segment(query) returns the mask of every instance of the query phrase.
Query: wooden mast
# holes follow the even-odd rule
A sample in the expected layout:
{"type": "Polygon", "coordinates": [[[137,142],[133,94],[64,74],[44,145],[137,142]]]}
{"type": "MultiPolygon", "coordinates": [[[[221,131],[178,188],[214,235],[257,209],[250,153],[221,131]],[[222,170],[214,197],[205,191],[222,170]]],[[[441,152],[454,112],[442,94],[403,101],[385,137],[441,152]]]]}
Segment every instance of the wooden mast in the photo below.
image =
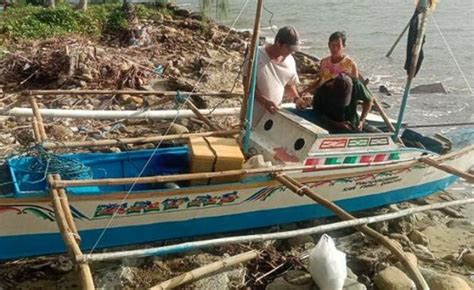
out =
{"type": "Polygon", "coordinates": [[[421,49],[425,32],[427,13],[428,15],[428,5],[427,0],[420,0],[416,9],[421,9],[421,19],[418,28],[418,33],[415,44],[413,48],[413,54],[405,87],[397,123],[396,126],[394,136],[395,141],[398,137],[403,119],[405,110],[407,103],[410,90],[411,84],[416,72],[416,67],[418,62],[419,56],[421,49]]]}
{"type": "Polygon", "coordinates": [[[261,15],[262,10],[263,6],[263,0],[258,0],[253,32],[250,49],[248,56],[247,68],[246,71],[249,72],[246,79],[244,83],[244,92],[241,111],[240,114],[240,119],[241,127],[245,129],[246,122],[250,122],[247,125],[252,121],[250,120],[246,120],[247,110],[247,104],[249,96],[251,81],[254,69],[257,69],[254,65],[254,61],[256,52],[256,48],[258,44],[259,38],[259,31],[261,15]]]}

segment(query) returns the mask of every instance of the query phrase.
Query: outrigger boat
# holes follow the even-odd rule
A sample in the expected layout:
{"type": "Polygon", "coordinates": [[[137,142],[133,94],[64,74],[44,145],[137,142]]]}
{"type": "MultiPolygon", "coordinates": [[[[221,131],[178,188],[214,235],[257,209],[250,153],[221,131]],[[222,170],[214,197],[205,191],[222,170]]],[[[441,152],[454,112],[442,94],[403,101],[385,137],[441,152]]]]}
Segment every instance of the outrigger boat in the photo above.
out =
{"type": "MultiPolygon", "coordinates": [[[[305,196],[297,195],[275,177],[282,172],[350,212],[368,209],[426,196],[445,188],[461,176],[472,183],[474,177],[465,171],[472,165],[474,158],[474,146],[440,156],[428,150],[403,146],[394,133],[329,134],[323,127],[304,118],[305,114],[287,110],[265,115],[251,131],[247,128],[240,145],[235,137],[236,131],[222,131],[118,140],[103,140],[91,142],[67,142],[60,144],[48,142],[36,102],[32,97],[33,127],[38,143],[43,148],[91,146],[107,146],[123,143],[160,141],[174,139],[185,140],[185,144],[180,146],[116,153],[80,153],[55,156],[55,161],[79,164],[74,177],[62,171],[48,175],[31,169],[45,160],[51,161],[46,152],[37,156],[15,156],[7,161],[14,192],[0,196],[0,256],[2,260],[72,251],[77,256],[80,252],[119,246],[139,244],[220,233],[225,233],[308,220],[332,215],[331,211],[305,196]],[[262,155],[265,162],[259,166],[246,167],[249,155],[262,155]]],[[[252,96],[251,91],[247,109],[243,108],[244,113],[251,112],[252,96]]],[[[258,37],[258,23],[253,42],[254,46],[258,37]]],[[[251,113],[247,113],[245,124],[251,119],[251,113]]],[[[29,96],[45,92],[28,92],[29,96]]],[[[409,84],[404,97],[408,96],[409,84]]]]}

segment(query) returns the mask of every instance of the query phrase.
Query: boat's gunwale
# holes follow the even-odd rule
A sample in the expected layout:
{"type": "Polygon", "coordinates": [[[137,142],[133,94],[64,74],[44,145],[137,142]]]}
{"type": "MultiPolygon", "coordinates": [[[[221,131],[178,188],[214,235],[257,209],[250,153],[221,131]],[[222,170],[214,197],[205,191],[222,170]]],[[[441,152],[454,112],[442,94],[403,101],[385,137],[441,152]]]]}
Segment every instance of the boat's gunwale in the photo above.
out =
{"type": "MultiPolygon", "coordinates": [[[[176,196],[190,194],[194,194],[204,192],[208,193],[221,191],[230,189],[235,190],[239,190],[257,187],[276,186],[281,184],[277,181],[272,179],[267,181],[262,181],[243,183],[220,184],[197,186],[175,189],[171,189],[149,190],[133,192],[133,197],[138,198],[176,196]]],[[[334,173],[316,176],[302,176],[296,178],[301,182],[306,183],[322,181],[331,179],[348,178],[377,173],[393,171],[408,168],[416,164],[420,164],[419,160],[415,159],[410,161],[402,161],[390,165],[382,164],[369,164],[364,167],[385,167],[362,171],[340,174],[336,176],[334,173]]],[[[100,200],[121,199],[130,194],[129,192],[113,192],[97,195],[69,195],[69,201],[87,201],[100,200]]],[[[7,197],[0,199],[1,204],[9,204],[21,202],[23,203],[32,202],[48,202],[50,199],[46,196],[44,197],[36,197],[31,198],[25,197],[7,197]]],[[[365,166],[359,166],[360,169],[365,166]]],[[[343,169],[349,169],[347,167],[343,169]]]]}

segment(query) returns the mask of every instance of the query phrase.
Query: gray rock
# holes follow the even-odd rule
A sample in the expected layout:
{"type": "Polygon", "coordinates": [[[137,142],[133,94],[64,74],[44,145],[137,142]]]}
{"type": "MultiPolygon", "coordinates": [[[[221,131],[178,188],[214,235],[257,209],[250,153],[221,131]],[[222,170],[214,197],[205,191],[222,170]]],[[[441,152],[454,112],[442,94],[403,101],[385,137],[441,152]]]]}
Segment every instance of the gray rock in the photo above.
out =
{"type": "Polygon", "coordinates": [[[400,290],[417,289],[415,284],[404,272],[393,266],[391,266],[386,268],[382,271],[376,274],[374,278],[374,282],[378,289],[391,290],[400,290]]]}
{"type": "Polygon", "coordinates": [[[474,222],[472,222],[466,219],[458,219],[454,220],[450,220],[446,225],[448,228],[459,228],[472,232],[474,231],[474,222]]]}
{"type": "Polygon", "coordinates": [[[431,83],[433,84],[420,85],[413,88],[409,91],[413,94],[425,94],[442,93],[446,94],[447,92],[442,83],[431,83]]]}
{"type": "Polygon", "coordinates": [[[361,283],[354,279],[346,279],[343,288],[343,290],[365,290],[367,289],[365,285],[361,283]]]}
{"type": "Polygon", "coordinates": [[[175,123],[171,124],[168,134],[182,134],[189,133],[189,129],[181,125],[175,123]]]}
{"type": "Polygon", "coordinates": [[[315,241],[311,235],[302,235],[304,236],[299,236],[291,238],[288,239],[287,242],[290,247],[294,247],[306,244],[307,243],[313,243],[313,245],[315,241]]]}
{"type": "Polygon", "coordinates": [[[233,289],[234,286],[242,286],[243,282],[245,278],[245,268],[239,268],[233,270],[222,272],[218,274],[199,280],[189,285],[189,289],[202,290],[216,290],[233,289]]]}
{"type": "Polygon", "coordinates": [[[472,251],[471,253],[467,253],[462,256],[462,260],[464,264],[470,266],[472,268],[474,268],[474,254],[472,251]]]}
{"type": "Polygon", "coordinates": [[[420,244],[415,244],[415,249],[417,257],[421,258],[419,259],[431,260],[435,260],[436,258],[432,252],[426,247],[420,244]]]}
{"type": "Polygon", "coordinates": [[[465,280],[459,277],[451,275],[443,274],[434,271],[429,269],[424,268],[420,268],[420,271],[423,276],[428,284],[431,290],[471,290],[471,288],[465,280]]]}
{"type": "Polygon", "coordinates": [[[419,231],[417,230],[413,230],[408,236],[410,240],[416,244],[420,244],[426,246],[429,244],[429,240],[428,237],[419,231]]]}
{"type": "Polygon", "coordinates": [[[388,96],[391,96],[392,95],[389,89],[384,85],[380,85],[379,88],[379,92],[384,94],[388,96]]]}
{"type": "Polygon", "coordinates": [[[74,268],[74,264],[70,258],[65,256],[59,256],[57,261],[51,264],[50,267],[55,270],[59,272],[66,273],[72,271],[74,268]]]}
{"type": "Polygon", "coordinates": [[[134,283],[135,274],[133,268],[121,266],[117,267],[110,267],[101,269],[95,271],[94,280],[94,284],[97,289],[120,289],[127,285],[133,285],[134,283]]]}
{"type": "Polygon", "coordinates": [[[291,270],[286,273],[283,277],[279,277],[276,279],[265,288],[268,290],[309,290],[313,289],[314,283],[312,279],[310,274],[306,272],[297,270],[291,270]]]}

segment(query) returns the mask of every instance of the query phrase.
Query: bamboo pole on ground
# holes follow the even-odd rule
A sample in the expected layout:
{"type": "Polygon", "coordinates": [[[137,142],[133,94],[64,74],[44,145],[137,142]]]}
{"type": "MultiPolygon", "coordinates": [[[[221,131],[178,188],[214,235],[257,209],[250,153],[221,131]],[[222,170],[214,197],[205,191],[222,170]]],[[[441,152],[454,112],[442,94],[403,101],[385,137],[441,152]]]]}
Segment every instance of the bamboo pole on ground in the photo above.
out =
{"type": "Polygon", "coordinates": [[[178,134],[148,137],[129,138],[117,139],[96,140],[92,141],[83,141],[63,142],[59,143],[51,142],[47,142],[43,143],[44,148],[48,149],[63,148],[89,147],[100,146],[109,146],[125,144],[139,144],[157,142],[162,141],[182,139],[186,139],[192,137],[224,136],[232,136],[241,132],[238,130],[234,130],[226,131],[220,130],[222,131],[217,131],[198,133],[192,133],[178,134]]]}
{"type": "MultiPolygon", "coordinates": [[[[55,95],[116,95],[120,94],[137,95],[153,95],[165,97],[175,97],[178,91],[159,91],[137,90],[31,90],[29,91],[24,91],[21,93],[23,96],[27,96],[42,95],[46,96],[55,95]]],[[[206,96],[239,97],[243,95],[240,93],[210,92],[208,93],[202,92],[179,92],[183,95],[196,96],[206,96]]]]}
{"type": "MultiPolygon", "coordinates": [[[[366,234],[380,244],[384,245],[387,248],[398,258],[405,267],[419,289],[430,290],[428,285],[419,271],[411,262],[408,257],[399,246],[390,239],[379,233],[366,225],[360,225],[355,228],[366,234]]],[[[336,215],[345,220],[355,220],[356,218],[332,202],[317,194],[306,186],[294,179],[284,174],[275,174],[275,178],[292,191],[301,196],[305,195],[315,201],[319,204],[333,211],[336,215]]]]}
{"type": "Polygon", "coordinates": [[[269,240],[275,240],[291,238],[297,236],[318,234],[355,226],[360,225],[386,221],[399,218],[416,213],[431,210],[437,210],[452,206],[456,206],[470,204],[474,203],[474,197],[468,199],[458,200],[427,205],[410,208],[391,213],[338,222],[314,227],[283,232],[226,237],[208,240],[187,242],[179,244],[165,246],[145,249],[122,251],[106,253],[88,254],[84,256],[85,260],[90,262],[107,261],[130,258],[165,255],[180,253],[191,251],[199,249],[231,244],[255,242],[261,242],[269,240]]]}
{"type": "Polygon", "coordinates": [[[426,157],[422,157],[421,159],[420,157],[420,161],[424,163],[446,172],[460,177],[465,179],[466,181],[470,183],[474,183],[474,175],[467,172],[463,172],[455,168],[454,167],[439,163],[439,162],[431,158],[426,157]]]}
{"type": "MultiPolygon", "coordinates": [[[[247,113],[248,101],[249,94],[250,90],[251,81],[254,69],[257,69],[254,63],[255,56],[256,52],[256,48],[258,44],[259,39],[260,27],[260,23],[263,5],[263,0],[258,0],[257,7],[254,24],[252,37],[251,41],[250,50],[248,57],[248,66],[246,71],[248,72],[246,83],[244,83],[244,92],[240,114],[240,121],[242,129],[245,125],[245,121],[247,113]]],[[[248,120],[250,125],[251,120],[248,120]]]]}
{"type": "Polygon", "coordinates": [[[216,272],[233,266],[242,263],[249,261],[258,257],[259,251],[253,250],[241,254],[222,259],[222,260],[203,266],[178,276],[163,282],[148,289],[153,290],[173,289],[187,283],[192,282],[216,272]]]}

